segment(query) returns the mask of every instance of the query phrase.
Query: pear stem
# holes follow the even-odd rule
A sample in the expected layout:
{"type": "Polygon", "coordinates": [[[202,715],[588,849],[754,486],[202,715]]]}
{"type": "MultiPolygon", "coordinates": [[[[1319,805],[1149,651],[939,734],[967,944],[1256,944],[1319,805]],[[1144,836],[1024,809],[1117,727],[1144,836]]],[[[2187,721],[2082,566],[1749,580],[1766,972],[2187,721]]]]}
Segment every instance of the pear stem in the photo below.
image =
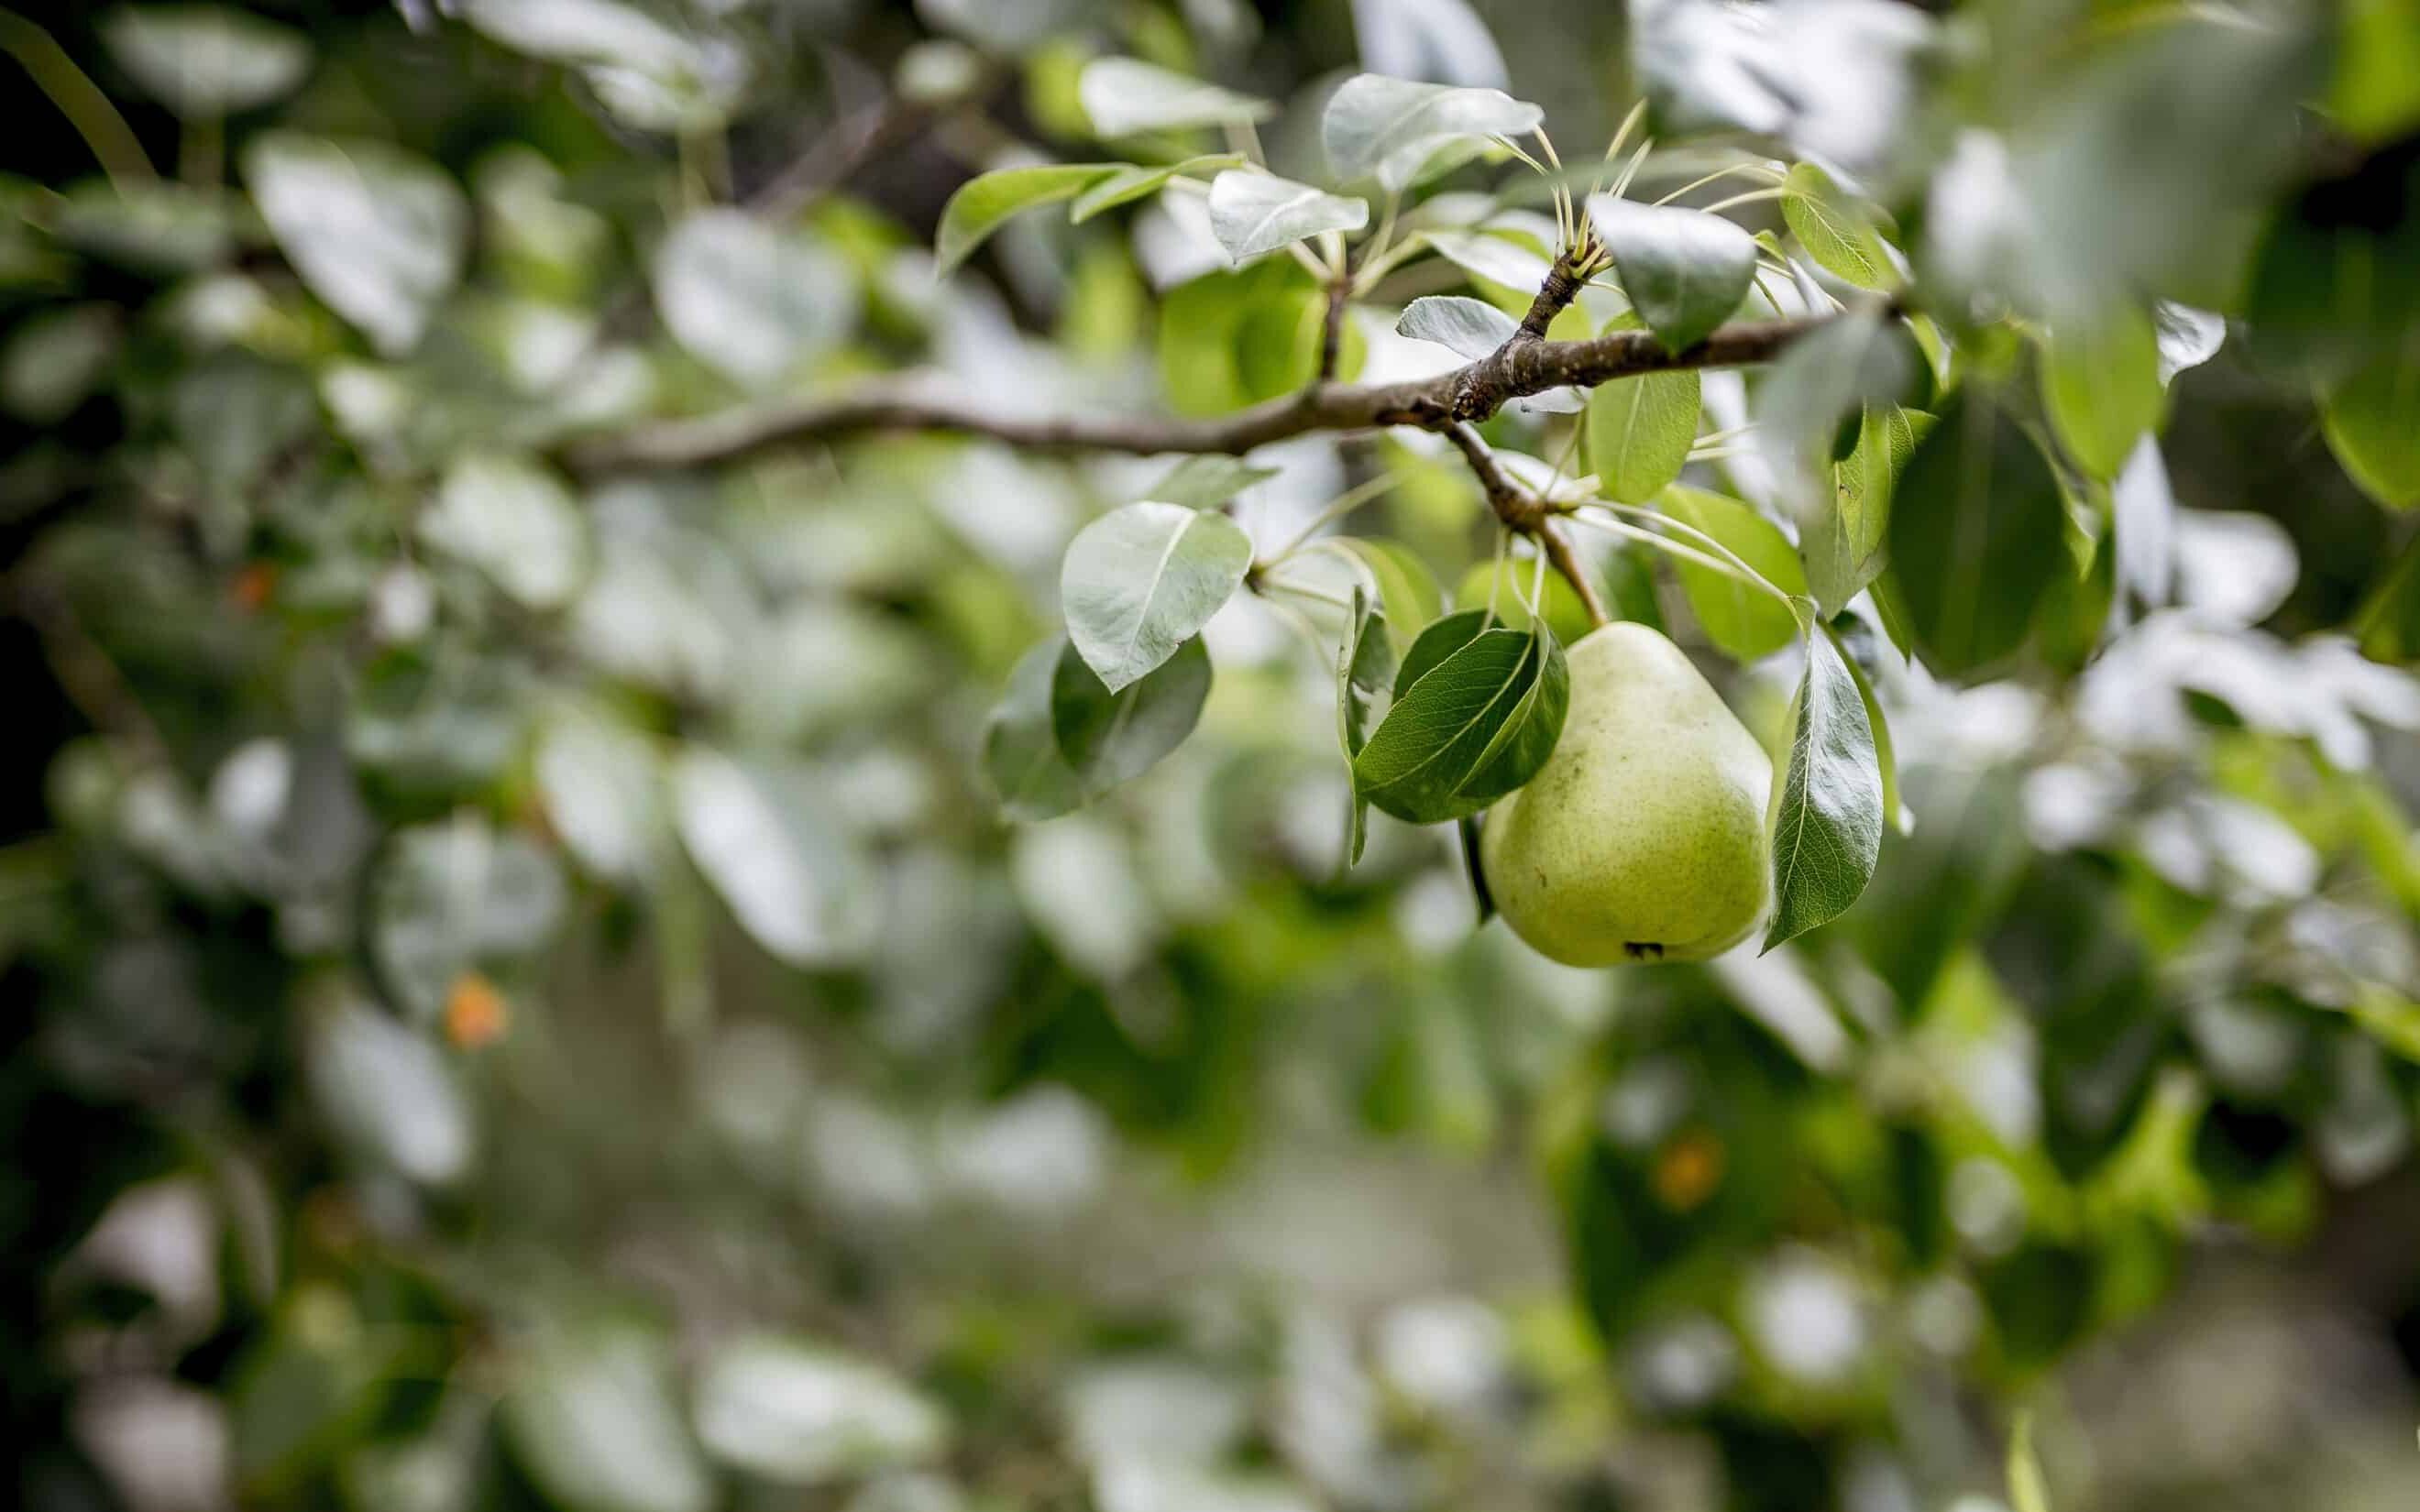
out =
{"type": "Polygon", "coordinates": [[[1796,603],[1791,596],[1753,571],[1745,571],[1725,561],[1685,544],[1612,517],[1575,514],[1572,517],[1578,523],[1638,542],[1697,564],[1769,594],[1796,611],[1796,603]]]}

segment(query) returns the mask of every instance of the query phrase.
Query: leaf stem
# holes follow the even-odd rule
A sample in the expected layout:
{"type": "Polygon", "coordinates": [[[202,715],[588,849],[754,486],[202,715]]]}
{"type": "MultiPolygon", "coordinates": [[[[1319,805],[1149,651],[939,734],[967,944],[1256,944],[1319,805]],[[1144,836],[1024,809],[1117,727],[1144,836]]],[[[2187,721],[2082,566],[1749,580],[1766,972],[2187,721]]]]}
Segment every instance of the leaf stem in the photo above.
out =
{"type": "Polygon", "coordinates": [[[1797,600],[1751,569],[1708,554],[1685,544],[1613,517],[1576,512],[1570,517],[1575,522],[1638,542],[1680,559],[1686,560],[1766,593],[1797,612],[1797,600]]]}
{"type": "Polygon", "coordinates": [[[1281,563],[1304,547],[1320,530],[1397,486],[1401,480],[1397,473],[1388,472],[1364,482],[1340,495],[1326,505],[1289,541],[1264,562],[1264,567],[1273,567],[1281,563]]]}
{"type": "Polygon", "coordinates": [[[106,96],[45,29],[12,11],[0,8],[0,51],[12,55],[85,143],[115,189],[123,194],[131,184],[154,181],[158,176],[131,127],[106,96]]]}

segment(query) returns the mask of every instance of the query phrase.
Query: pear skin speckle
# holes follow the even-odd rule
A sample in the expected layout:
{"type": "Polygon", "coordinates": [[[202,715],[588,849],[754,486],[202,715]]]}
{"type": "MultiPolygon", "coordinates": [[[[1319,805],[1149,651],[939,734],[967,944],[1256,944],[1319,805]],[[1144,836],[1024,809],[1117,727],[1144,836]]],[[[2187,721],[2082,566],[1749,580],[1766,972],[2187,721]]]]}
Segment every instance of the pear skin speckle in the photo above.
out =
{"type": "Polygon", "coordinates": [[[1761,924],[1769,903],[1769,862],[1764,820],[1772,769],[1765,751],[1675,644],[1648,625],[1617,622],[1582,638],[1569,652],[1572,703],[1554,755],[1528,784],[1492,809],[1482,828],[1481,859],[1499,912],[1522,940],[1555,961],[1580,966],[1707,959],[1739,943],[1761,924]]]}

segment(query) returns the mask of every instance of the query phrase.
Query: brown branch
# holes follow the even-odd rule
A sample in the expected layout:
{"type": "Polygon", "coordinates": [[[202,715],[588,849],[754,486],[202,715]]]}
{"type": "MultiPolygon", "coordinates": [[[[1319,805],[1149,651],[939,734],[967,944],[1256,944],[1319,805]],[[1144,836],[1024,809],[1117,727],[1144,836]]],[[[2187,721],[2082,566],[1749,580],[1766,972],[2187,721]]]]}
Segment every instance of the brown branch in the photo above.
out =
{"type": "Polygon", "coordinates": [[[1045,418],[1006,416],[971,406],[893,391],[827,400],[789,400],[573,440],[559,450],[558,460],[578,475],[706,467],[799,444],[875,432],[926,431],[980,435],[1035,449],[1241,455],[1262,445],[1312,432],[1353,432],[1403,424],[1441,431],[1454,421],[1482,421],[1511,400],[1566,386],[1589,388],[1621,378],[1656,372],[1746,365],[1769,362],[1797,337],[1825,323],[1823,319],[1734,322],[1681,353],[1668,352],[1647,331],[1621,331],[1580,341],[1510,341],[1490,357],[1430,378],[1375,385],[1319,384],[1230,415],[1205,419],[1084,413],[1045,418]]]}
{"type": "Polygon", "coordinates": [[[1481,484],[1492,510],[1506,528],[1533,537],[1549,563],[1570,583],[1594,625],[1601,626],[1610,622],[1601,598],[1565,534],[1555,522],[1552,508],[1543,498],[1510,476],[1482,438],[1466,422],[1455,421],[1444,427],[1443,434],[1462,454],[1481,484]]]}

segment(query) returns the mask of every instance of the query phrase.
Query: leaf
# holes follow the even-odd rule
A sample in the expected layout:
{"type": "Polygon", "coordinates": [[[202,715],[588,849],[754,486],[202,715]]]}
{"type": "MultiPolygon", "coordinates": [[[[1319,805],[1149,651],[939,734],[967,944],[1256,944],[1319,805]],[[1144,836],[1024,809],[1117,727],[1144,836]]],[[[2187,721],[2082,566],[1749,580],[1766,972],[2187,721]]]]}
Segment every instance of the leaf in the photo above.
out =
{"type": "Polygon", "coordinates": [[[660,764],[654,748],[641,732],[593,712],[572,712],[550,721],[541,737],[533,766],[549,820],[572,856],[592,873],[628,885],[643,885],[662,859],[667,829],[660,764]]]}
{"type": "MultiPolygon", "coordinates": [[[[1374,720],[1383,717],[1385,703],[1390,700],[1397,660],[1384,615],[1362,585],[1357,583],[1352,590],[1351,605],[1339,662],[1339,737],[1349,768],[1364,748],[1374,720]]],[[[1356,790],[1351,798],[1347,856],[1348,865],[1359,862],[1366,841],[1368,800],[1356,790]]]]}
{"type": "Polygon", "coordinates": [[[1569,706],[1568,672],[1559,644],[1541,625],[1526,633],[1489,627],[1485,611],[1469,611],[1437,622],[1423,632],[1398,670],[1394,703],[1353,764],[1356,791],[1379,809],[1413,823],[1434,823],[1470,815],[1529,779],[1551,754],[1569,706]]]}
{"type": "Polygon", "coordinates": [[[1785,222],[1809,257],[1820,267],[1857,287],[1878,290],[1893,288],[1900,283],[1899,271],[1871,217],[1835,184],[1824,171],[1813,163],[1794,164],[1784,180],[1780,207],[1785,222]]]}
{"type": "Polygon", "coordinates": [[[675,759],[672,776],[675,825],[689,855],[752,938],[774,957],[797,967],[837,964],[856,958],[871,935],[875,903],[870,880],[855,849],[800,777],[773,766],[742,764],[708,748],[690,747],[675,759]]]}
{"type": "Polygon", "coordinates": [[[1085,65],[1078,85],[1079,98],[1095,131],[1105,138],[1257,122],[1276,114],[1272,102],[1245,95],[1130,57],[1103,57],[1085,65]]]}
{"type": "Polygon", "coordinates": [[[1315,543],[1315,548],[1331,550],[1343,556],[1365,580],[1382,612],[1398,659],[1407,655],[1417,637],[1445,610],[1443,590],[1424,562],[1398,540],[1359,537],[1336,537],[1315,543]]]}
{"type": "Polygon", "coordinates": [[[1952,676],[1969,672],[2014,651],[2024,639],[2037,601],[2057,574],[2071,570],[2065,541],[2065,507],[2055,475],[2039,447],[1987,397],[1962,393],[1921,440],[1894,489],[1886,535],[1894,579],[1909,633],[1936,671],[1952,676]]]}
{"type": "Polygon", "coordinates": [[[1323,142],[1333,173],[1347,182],[1374,176],[1389,192],[1408,187],[1438,148],[1459,142],[1517,137],[1536,130],[1544,120],[1542,108],[1495,90],[1419,83],[1365,72],[1347,81],[1330,97],[1322,122],[1323,142]]]}
{"type": "Polygon", "coordinates": [[[1231,170],[1219,174],[1212,182],[1208,199],[1212,231],[1233,260],[1241,261],[1325,232],[1359,229],[1368,223],[1368,205],[1361,199],[1336,195],[1261,171],[1231,170]]]}
{"type": "Polygon", "coordinates": [[[2321,424],[2331,449],[2348,475],[2368,495],[2381,504],[2399,509],[2420,502],[2420,339],[2407,339],[2399,350],[2387,352],[2370,361],[2325,394],[2321,403],[2321,424]]]}
{"type": "Polygon", "coordinates": [[[654,1330],[638,1323],[615,1323],[540,1333],[515,1351],[516,1377],[500,1408],[515,1457],[551,1504],[586,1512],[707,1512],[720,1500],[710,1473],[692,1438],[674,1389],[675,1363],[670,1344],[654,1330]]]}
{"type": "Polygon", "coordinates": [[[943,207],[936,235],[937,273],[944,277],[961,264],[1007,220],[1023,211],[1072,198],[1105,178],[1134,166],[1123,163],[1094,162],[1011,167],[984,174],[958,187],[943,207]]]}
{"type": "Polygon", "coordinates": [[[1764,952],[1835,918],[1854,903],[1871,877],[1879,854],[1884,795],[1873,734],[1858,683],[1829,635],[1818,630],[1808,634],[1806,669],[1793,702],[1793,733],[1776,808],[1772,845],[1775,912],[1761,947],[1764,952]]]}
{"type": "Polygon", "coordinates": [[[2033,1437],[2034,1413],[2029,1407],[2017,1412],[2010,1428],[2007,1470],[2012,1512],[2051,1512],[2043,1473],[2035,1450],[2033,1437]]]}
{"type": "Polygon", "coordinates": [[[927,1460],[942,1451],[949,1439],[949,1423],[939,1407],[885,1368],[799,1339],[752,1334],[718,1348],[698,1382],[694,1416],[700,1440],[714,1456],[761,1480],[783,1486],[813,1486],[876,1473],[927,1460]]]}
{"type": "Polygon", "coordinates": [[[1001,699],[987,717],[983,739],[983,767],[1005,815],[1014,820],[1038,823],[1071,811],[1086,800],[1080,779],[1060,752],[1055,730],[1054,686],[1058,667],[1068,645],[1061,637],[1031,649],[1016,664],[1001,699]]]}
{"type": "MultiPolygon", "coordinates": [[[[1240,270],[1220,270],[1171,289],[1160,301],[1156,356],[1171,406],[1182,415],[1224,414],[1262,400],[1301,390],[1315,373],[1323,337],[1326,299],[1325,290],[1293,258],[1264,258],[1240,270]]],[[[1345,323],[1338,376],[1348,377],[1357,370],[1366,345],[1356,322],[1345,323]]]]}
{"type": "Polygon", "coordinates": [[[1072,540],[1062,565],[1061,589],[1063,607],[1073,645],[1113,694],[1170,659],[1184,641],[1197,634],[1241,583],[1253,555],[1249,536],[1225,517],[1163,501],[1143,501],[1118,508],[1089,525],[1072,540]]]}
{"type": "Polygon", "coordinates": [[[2044,343],[2040,373],[2044,403],[2060,441],[2076,463],[2092,477],[2105,480],[2115,476],[2140,439],[2159,424],[2164,407],[2159,338],[2150,316],[2139,306],[2121,303],[2097,320],[2054,330],[2044,343]]]}
{"type": "MultiPolygon", "coordinates": [[[[1718,648],[1741,662],[1755,660],[1780,649],[1798,634],[1798,621],[1791,608],[1762,591],[1718,570],[1676,558],[1674,566],[1700,626],[1718,648]]],[[[1804,573],[1796,554],[1777,527],[1743,502],[1692,487],[1676,485],[1666,489],[1656,504],[1662,512],[1715,538],[1783,592],[1798,595],[1806,591],[1804,573]]],[[[1703,546],[1686,542],[1703,553],[1703,546]]]]}
{"type": "Polygon", "coordinates": [[[688,351],[739,384],[756,388],[768,387],[794,370],[801,361],[837,343],[856,321],[857,283],[840,255],[737,208],[709,208],[687,214],[658,247],[651,268],[652,289],[666,328],[688,351]]]}
{"type": "MultiPolygon", "coordinates": [[[[1452,603],[1456,609],[1486,609],[1492,606],[1499,623],[1511,629],[1527,630],[1532,617],[1520,599],[1535,579],[1534,558],[1526,561],[1509,556],[1500,565],[1492,561],[1474,563],[1458,585],[1452,603]]],[[[1576,643],[1595,627],[1575,589],[1558,573],[1548,572],[1544,579],[1539,595],[1541,609],[1550,629],[1566,644],[1576,643]]]]}
{"type": "Polygon", "coordinates": [[[478,1144],[473,1108],[442,1052],[428,1035],[349,997],[312,1023],[304,1042],[307,1083],[321,1118],[349,1153],[422,1186],[449,1186],[470,1172],[478,1144]]]}
{"type": "Polygon", "coordinates": [[[2222,316],[2172,301],[2163,301],[2154,302],[2151,313],[2157,333],[2160,381],[2168,385],[2182,372],[2209,362],[2226,342],[2226,323],[2222,316]]]}
{"type": "Polygon", "coordinates": [[[1147,499],[1181,504],[1192,509],[1211,509],[1222,504],[1244,490],[1279,474],[1277,469],[1254,466],[1233,456],[1199,455],[1182,459],[1147,490],[1147,499]]]}
{"type": "Polygon", "coordinates": [[[1879,657],[1879,648],[1870,645],[1875,631],[1854,617],[1845,616],[1826,625],[1826,630],[1839,643],[1849,670],[1857,686],[1873,738],[1885,823],[1904,835],[1910,831],[1914,820],[1901,800],[1895,751],[1887,722],[1865,664],[1879,657]],[[1853,634],[1867,644],[1868,650],[1860,654],[1849,642],[1853,634]]]}
{"type": "Polygon", "coordinates": [[[1241,153],[1222,153],[1197,156],[1173,164],[1159,166],[1120,165],[1075,196],[1070,206],[1070,224],[1081,224],[1109,209],[1159,192],[1171,178],[1194,177],[1241,165],[1248,161],[1241,153]]]}
{"type": "Polygon", "coordinates": [[[1807,581],[1821,610],[1826,617],[1836,614],[1880,575],[1886,561],[1885,548],[1896,480],[1934,417],[1895,406],[1868,406],[1861,419],[1857,444],[1849,457],[1833,466],[1831,506],[1807,524],[1801,537],[1807,581]]]}
{"type": "Polygon", "coordinates": [[[1757,266],[1758,246],[1746,231],[1718,216],[1700,210],[1645,205],[1597,193],[1589,199],[1589,211],[1599,236],[1614,258],[1625,294],[1662,345],[1676,353],[1695,346],[1731,315],[1746,293],[1757,266]]]}
{"type": "Polygon", "coordinates": [[[1059,754],[1076,777],[1087,802],[1148,769],[1183,741],[1196,724],[1212,683],[1212,666],[1198,636],[1184,642],[1175,655],[1138,681],[1112,694],[1070,645],[1063,652],[1053,672],[1050,719],[1059,754]]]}
{"type": "Polygon", "coordinates": [[[1411,339],[1441,345],[1467,360],[1476,361],[1488,357],[1517,332],[1518,325],[1512,316],[1486,301],[1462,296],[1426,296],[1414,300],[1405,307],[1395,327],[1397,333],[1411,339]]]}
{"type": "MultiPolygon", "coordinates": [[[[1587,396],[1587,448],[1590,466],[1606,496],[1622,503],[1644,504],[1680,477],[1696,439],[1700,407],[1700,377],[1695,370],[1620,378],[1598,386],[1587,396]]],[[[1637,328],[1637,317],[1625,316],[1607,323],[1606,331],[1637,328]]]]}
{"type": "Polygon", "coordinates": [[[305,36],[263,18],[224,7],[204,5],[123,7],[108,13],[99,29],[114,61],[147,94],[182,118],[209,120],[266,104],[293,92],[310,69],[313,51],[305,36]]]}
{"type": "Polygon", "coordinates": [[[580,584],[587,565],[586,521],[566,487],[554,474],[524,457],[502,454],[473,454],[455,463],[446,474],[434,505],[421,515],[417,527],[421,540],[478,568],[514,599],[532,609],[553,609],[567,603],[580,584]]]}
{"type": "Polygon", "coordinates": [[[1373,73],[1403,79],[1433,80],[1458,85],[1502,87],[1508,83],[1504,58],[1483,23],[1464,0],[1353,0],[1352,10],[1361,63],[1373,73]]]}
{"type": "Polygon", "coordinates": [[[1545,256],[1507,238],[1480,231],[1437,230],[1420,233],[1431,247],[1474,280],[1509,289],[1526,298],[1533,295],[1551,272],[1551,264],[1545,256]]]}
{"type": "Polygon", "coordinates": [[[256,203],[285,255],[315,296],[365,333],[382,355],[399,358],[417,345],[439,303],[452,291],[462,270],[469,217],[466,200],[456,183],[434,164],[381,142],[332,140],[273,131],[253,139],[244,155],[244,171],[256,203]]]}
{"type": "Polygon", "coordinates": [[[454,981],[469,969],[499,970],[535,955],[548,943],[562,914],[565,899],[563,877],[553,859],[519,836],[499,833],[466,811],[451,821],[399,830],[374,879],[369,927],[371,949],[382,980],[405,1011],[426,1022],[437,1018],[454,981]]]}
{"type": "Polygon", "coordinates": [[[10,332],[0,352],[0,408],[37,427],[54,426],[70,414],[102,383],[124,344],[120,315],[115,305],[97,301],[45,309],[25,317],[10,332]]]}

